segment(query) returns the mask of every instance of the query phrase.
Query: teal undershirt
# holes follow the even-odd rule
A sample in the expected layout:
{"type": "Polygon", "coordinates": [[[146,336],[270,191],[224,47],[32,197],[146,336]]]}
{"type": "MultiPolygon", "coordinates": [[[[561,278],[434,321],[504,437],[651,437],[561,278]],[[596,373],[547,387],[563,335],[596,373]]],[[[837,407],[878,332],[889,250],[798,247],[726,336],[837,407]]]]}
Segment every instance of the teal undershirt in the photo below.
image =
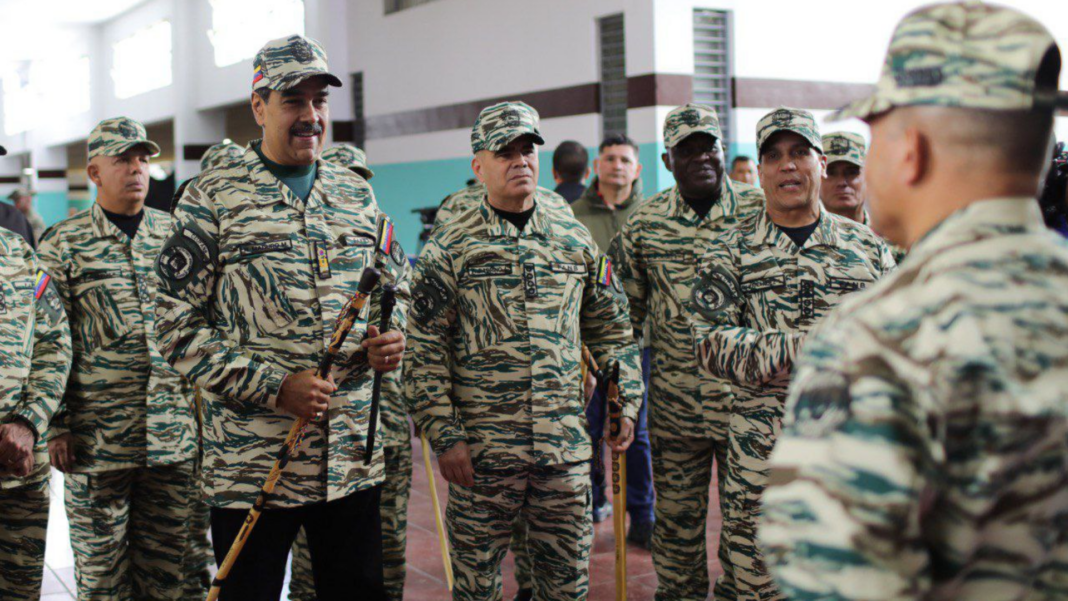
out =
{"type": "Polygon", "coordinates": [[[251,145],[269,172],[285,184],[297,197],[306,202],[312,190],[317,174],[317,162],[304,166],[291,166],[279,164],[267,158],[261,150],[259,143],[251,145]]]}

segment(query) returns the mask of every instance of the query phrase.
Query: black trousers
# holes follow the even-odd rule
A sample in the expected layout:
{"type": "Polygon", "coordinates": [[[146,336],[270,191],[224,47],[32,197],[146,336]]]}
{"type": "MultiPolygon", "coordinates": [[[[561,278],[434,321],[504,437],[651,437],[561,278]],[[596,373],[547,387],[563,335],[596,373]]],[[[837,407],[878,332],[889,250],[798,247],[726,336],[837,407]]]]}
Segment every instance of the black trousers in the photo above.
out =
{"type": "MultiPolygon", "coordinates": [[[[383,580],[381,520],[379,506],[381,485],[329,502],[323,502],[296,508],[268,509],[263,512],[222,588],[220,601],[278,601],[282,591],[288,554],[300,528],[304,528],[307,535],[312,562],[314,582],[318,601],[386,600],[383,580]]],[[[213,508],[211,512],[211,524],[214,552],[217,564],[221,564],[248,514],[246,509],[213,508]]]]}

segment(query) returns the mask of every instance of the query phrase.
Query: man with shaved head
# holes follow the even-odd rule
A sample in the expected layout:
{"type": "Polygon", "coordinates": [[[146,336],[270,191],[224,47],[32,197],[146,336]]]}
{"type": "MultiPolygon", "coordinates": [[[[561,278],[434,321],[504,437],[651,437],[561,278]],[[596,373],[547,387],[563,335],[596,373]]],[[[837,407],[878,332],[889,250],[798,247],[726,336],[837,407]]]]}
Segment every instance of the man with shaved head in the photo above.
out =
{"type": "Polygon", "coordinates": [[[1068,102],[1057,90],[1062,55],[1047,28],[1018,11],[976,2],[930,5],[907,15],[896,27],[874,95],[846,107],[831,118],[858,117],[871,124],[872,144],[865,164],[874,227],[894,242],[912,248],[897,272],[848,300],[811,333],[793,373],[782,433],[773,454],[759,538],[777,586],[790,599],[1052,600],[1065,598],[1068,579],[1068,307],[1068,242],[1045,228],[1035,197],[1048,160],[1054,111],[1068,102]]]}

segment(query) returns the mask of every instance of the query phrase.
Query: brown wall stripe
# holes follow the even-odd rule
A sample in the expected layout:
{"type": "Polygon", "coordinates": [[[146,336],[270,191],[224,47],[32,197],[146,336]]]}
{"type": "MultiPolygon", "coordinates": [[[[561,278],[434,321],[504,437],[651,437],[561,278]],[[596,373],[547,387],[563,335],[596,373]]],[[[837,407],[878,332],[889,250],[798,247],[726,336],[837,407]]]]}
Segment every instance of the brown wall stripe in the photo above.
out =
{"type": "Polygon", "coordinates": [[[693,98],[693,77],[689,75],[675,74],[648,74],[628,78],[628,108],[641,108],[655,106],[674,106],[681,105],[691,102],[693,98]]]}
{"type": "Polygon", "coordinates": [[[0,184],[20,184],[21,180],[20,176],[0,176],[0,184]]]}
{"type": "Polygon", "coordinates": [[[456,104],[375,116],[366,117],[366,139],[378,139],[456,129],[471,128],[481,110],[487,106],[509,100],[519,100],[536,107],[542,119],[593,113],[599,113],[599,84],[593,83],[556,89],[513,94],[496,98],[478,100],[456,104]]]}
{"type": "Polygon", "coordinates": [[[36,172],[39,179],[67,179],[67,173],[66,169],[41,169],[36,172]]]}
{"type": "Polygon", "coordinates": [[[89,191],[89,184],[80,184],[82,183],[76,184],[73,183],[68,186],[69,191],[73,192],[76,191],[89,191]]]}
{"type": "Polygon", "coordinates": [[[332,129],[334,142],[345,142],[350,143],[355,142],[354,132],[355,122],[351,120],[333,120],[330,125],[332,129]]]}
{"type": "Polygon", "coordinates": [[[188,161],[199,161],[212,145],[204,144],[187,144],[183,146],[182,153],[183,160],[188,161]]]}
{"type": "Polygon", "coordinates": [[[775,108],[781,106],[802,107],[810,109],[835,109],[871,94],[875,90],[875,85],[831,82],[768,79],[736,78],[733,85],[734,95],[733,106],[740,108],[775,108]]]}

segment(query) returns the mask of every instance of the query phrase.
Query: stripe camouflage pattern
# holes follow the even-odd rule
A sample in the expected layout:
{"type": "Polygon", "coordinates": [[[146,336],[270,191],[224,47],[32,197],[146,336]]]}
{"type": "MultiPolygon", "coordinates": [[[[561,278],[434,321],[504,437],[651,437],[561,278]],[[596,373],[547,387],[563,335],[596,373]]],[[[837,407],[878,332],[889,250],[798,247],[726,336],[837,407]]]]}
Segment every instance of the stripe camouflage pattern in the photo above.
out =
{"type": "Polygon", "coordinates": [[[736,394],[729,421],[723,528],[739,598],[780,599],[755,543],[755,529],[761,497],[767,478],[767,460],[781,426],[782,405],[792,364],[807,331],[851,293],[865,289],[896,266],[887,245],[866,226],[823,210],[817,228],[800,248],[772,222],[767,211],[761,211],[712,243],[700,266],[693,294],[695,311],[694,336],[702,369],[731,383],[736,394]]]}
{"type": "MultiPolygon", "coordinates": [[[[270,173],[257,156],[253,141],[242,160],[201,174],[177,203],[174,229],[157,262],[162,289],[157,307],[160,345],[168,360],[202,389],[205,402],[205,478],[209,505],[248,509],[255,499],[294,420],[275,407],[282,380],[288,374],[314,368],[328,344],[338,315],[355,291],[363,269],[383,260],[383,282],[398,285],[394,327],[404,328],[408,296],[408,260],[399,242],[393,240],[388,257],[376,256],[378,225],[386,217],[379,209],[367,182],[352,172],[321,160],[317,161],[318,176],[306,204],[270,173]]],[[[311,427],[271,497],[271,507],[292,507],[343,497],[383,482],[382,452],[376,448],[371,465],[364,466],[361,458],[366,441],[373,373],[360,346],[368,323],[377,323],[381,284],[371,296],[367,318],[356,323],[332,372],[338,386],[328,409],[329,446],[320,427],[311,427]]],[[[386,375],[383,397],[399,391],[397,370],[386,375]]]]}

